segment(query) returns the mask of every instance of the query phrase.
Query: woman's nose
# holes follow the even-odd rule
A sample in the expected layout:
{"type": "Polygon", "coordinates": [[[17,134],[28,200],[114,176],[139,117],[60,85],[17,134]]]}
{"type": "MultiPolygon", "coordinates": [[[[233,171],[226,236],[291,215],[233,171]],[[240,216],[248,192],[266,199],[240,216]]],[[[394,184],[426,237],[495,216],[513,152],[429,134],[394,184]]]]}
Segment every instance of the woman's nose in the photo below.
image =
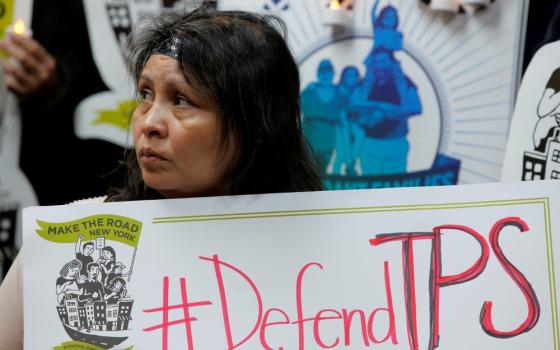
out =
{"type": "Polygon", "coordinates": [[[162,138],[167,137],[168,133],[167,119],[166,116],[168,112],[166,108],[162,105],[156,101],[147,112],[143,119],[141,123],[141,130],[143,134],[149,137],[162,138]]]}

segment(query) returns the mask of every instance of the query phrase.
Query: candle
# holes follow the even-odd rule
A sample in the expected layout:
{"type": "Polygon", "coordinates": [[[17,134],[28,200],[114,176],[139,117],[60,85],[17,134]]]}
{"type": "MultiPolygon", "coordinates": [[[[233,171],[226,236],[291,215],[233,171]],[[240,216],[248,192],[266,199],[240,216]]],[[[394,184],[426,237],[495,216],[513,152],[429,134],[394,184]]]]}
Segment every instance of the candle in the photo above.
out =
{"type": "Polygon", "coordinates": [[[432,9],[435,10],[441,11],[458,12],[460,7],[459,0],[431,0],[429,4],[432,9]]]}
{"type": "Polygon", "coordinates": [[[331,0],[328,6],[326,11],[324,11],[323,16],[323,23],[327,25],[338,26],[343,26],[348,25],[351,21],[351,13],[349,9],[348,10],[348,5],[342,7],[339,0],[331,0]]]}
{"type": "Polygon", "coordinates": [[[15,21],[15,23],[7,28],[7,32],[22,36],[28,37],[32,37],[32,33],[31,29],[26,27],[25,22],[24,20],[20,18],[15,21]]]}
{"type": "MultiPolygon", "coordinates": [[[[25,22],[22,18],[16,20],[14,24],[13,24],[6,28],[6,33],[9,34],[27,37],[31,37],[32,33],[31,29],[26,27],[25,22]]],[[[15,65],[19,65],[21,64],[15,57],[11,56],[9,58],[9,62],[15,65]]],[[[10,36],[8,35],[4,38],[8,41],[10,41],[10,36]]]]}

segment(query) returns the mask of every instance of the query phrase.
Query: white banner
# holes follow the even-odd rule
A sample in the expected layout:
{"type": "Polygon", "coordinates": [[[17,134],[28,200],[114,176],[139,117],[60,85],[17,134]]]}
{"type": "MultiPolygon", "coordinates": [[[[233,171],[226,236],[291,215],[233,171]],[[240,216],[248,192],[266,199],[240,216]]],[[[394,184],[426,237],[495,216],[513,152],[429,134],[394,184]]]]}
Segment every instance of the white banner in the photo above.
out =
{"type": "Polygon", "coordinates": [[[25,210],[24,295],[25,349],[192,349],[364,349],[559,349],[556,279],[558,242],[560,195],[556,182],[530,182],[519,184],[496,184],[430,188],[342,191],[149,201],[30,208],[25,210]]]}

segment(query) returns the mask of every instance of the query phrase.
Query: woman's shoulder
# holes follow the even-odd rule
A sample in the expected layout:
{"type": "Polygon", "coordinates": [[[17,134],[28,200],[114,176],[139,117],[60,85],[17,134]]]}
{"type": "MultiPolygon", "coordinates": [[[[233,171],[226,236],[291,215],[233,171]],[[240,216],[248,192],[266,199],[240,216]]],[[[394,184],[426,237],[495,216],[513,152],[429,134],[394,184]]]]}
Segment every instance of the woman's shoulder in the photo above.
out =
{"type": "Polygon", "coordinates": [[[107,196],[100,196],[96,197],[86,198],[74,201],[68,204],[87,204],[104,203],[107,198],[107,196]]]}

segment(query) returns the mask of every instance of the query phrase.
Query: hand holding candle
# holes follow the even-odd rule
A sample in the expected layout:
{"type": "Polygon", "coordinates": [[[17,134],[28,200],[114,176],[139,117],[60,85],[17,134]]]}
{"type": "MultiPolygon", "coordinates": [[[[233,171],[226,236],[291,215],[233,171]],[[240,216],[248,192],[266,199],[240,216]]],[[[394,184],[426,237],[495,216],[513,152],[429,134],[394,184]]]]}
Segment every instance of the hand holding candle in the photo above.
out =
{"type": "Polygon", "coordinates": [[[32,35],[31,29],[26,27],[25,23],[22,19],[18,19],[13,25],[8,27],[7,30],[8,33],[12,33],[18,35],[27,37],[31,37],[32,35]]]}
{"type": "Polygon", "coordinates": [[[6,37],[0,41],[0,48],[9,55],[8,59],[2,61],[2,68],[4,72],[4,83],[9,90],[18,96],[18,98],[23,99],[35,94],[44,95],[53,94],[57,92],[60,87],[60,81],[57,71],[57,65],[54,57],[45,50],[42,45],[31,37],[31,30],[27,28],[22,20],[19,20],[8,28],[6,37]]]}

